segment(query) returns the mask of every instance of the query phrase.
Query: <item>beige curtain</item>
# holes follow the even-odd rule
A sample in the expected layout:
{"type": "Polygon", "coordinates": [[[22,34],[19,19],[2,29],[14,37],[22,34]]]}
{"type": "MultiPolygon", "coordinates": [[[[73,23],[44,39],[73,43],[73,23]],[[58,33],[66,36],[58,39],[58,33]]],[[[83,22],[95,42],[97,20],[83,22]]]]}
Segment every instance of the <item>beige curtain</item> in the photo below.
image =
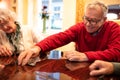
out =
{"type": "Polygon", "coordinates": [[[81,20],[82,22],[82,18],[84,14],[84,12],[85,0],[76,0],[76,23],[80,22],[81,20]]]}

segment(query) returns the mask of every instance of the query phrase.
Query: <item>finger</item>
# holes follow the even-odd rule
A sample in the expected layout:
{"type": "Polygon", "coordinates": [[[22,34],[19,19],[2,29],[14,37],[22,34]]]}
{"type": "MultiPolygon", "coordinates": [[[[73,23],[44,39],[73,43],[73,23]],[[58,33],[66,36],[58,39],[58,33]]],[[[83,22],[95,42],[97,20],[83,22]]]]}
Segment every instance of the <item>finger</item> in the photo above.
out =
{"type": "Polygon", "coordinates": [[[69,58],[68,59],[74,56],[74,54],[69,54],[65,56],[67,57],[65,58],[69,58]]]}
{"type": "Polygon", "coordinates": [[[1,56],[5,56],[4,52],[5,53],[3,46],[0,51],[1,56]]]}
{"type": "Polygon", "coordinates": [[[103,73],[99,70],[92,70],[90,73],[91,76],[103,75],[101,74],[103,73]]]}
{"type": "Polygon", "coordinates": [[[64,56],[66,57],[71,54],[73,54],[69,51],[64,51],[64,56]]]}
{"type": "Polygon", "coordinates": [[[70,61],[81,61],[83,60],[80,60],[80,56],[75,55],[71,55],[69,58],[70,61]]]}
{"type": "Polygon", "coordinates": [[[70,60],[68,61],[80,61],[76,58],[72,57],[68,59],[70,60]]]}
{"type": "Polygon", "coordinates": [[[4,50],[4,55],[7,56],[11,56],[12,54],[11,50],[5,47],[4,50]]]}
{"type": "Polygon", "coordinates": [[[0,64],[0,72],[5,66],[4,65],[0,64]]]}
{"type": "Polygon", "coordinates": [[[21,65],[24,58],[25,58],[26,54],[26,52],[23,52],[19,54],[18,59],[18,65],[21,65]]]}
{"type": "Polygon", "coordinates": [[[2,56],[2,53],[0,51],[0,56],[2,56]]]}
{"type": "Polygon", "coordinates": [[[3,47],[2,47],[0,51],[1,51],[1,55],[4,56],[8,56],[7,49],[5,46],[3,47]]]}
{"type": "Polygon", "coordinates": [[[97,69],[98,70],[101,65],[102,64],[98,62],[100,61],[97,60],[89,66],[89,68],[92,72],[92,70],[96,70],[97,69]]]}
{"type": "Polygon", "coordinates": [[[101,70],[92,70],[90,73],[91,76],[95,76],[105,74],[103,72],[105,71],[101,70]]]}
{"type": "Polygon", "coordinates": [[[96,70],[97,66],[96,64],[91,64],[89,67],[90,71],[95,70],[96,70]]]}
{"type": "Polygon", "coordinates": [[[10,57],[13,53],[11,50],[12,49],[7,49],[7,53],[10,57]]]}
{"type": "Polygon", "coordinates": [[[0,63],[0,68],[4,68],[5,66],[1,64],[0,63]]]}
{"type": "Polygon", "coordinates": [[[22,66],[26,65],[31,57],[32,57],[32,53],[30,54],[31,53],[27,54],[25,58],[23,59],[22,66]]]}
{"type": "Polygon", "coordinates": [[[69,61],[74,61],[74,55],[70,55],[68,58],[69,61]]]}

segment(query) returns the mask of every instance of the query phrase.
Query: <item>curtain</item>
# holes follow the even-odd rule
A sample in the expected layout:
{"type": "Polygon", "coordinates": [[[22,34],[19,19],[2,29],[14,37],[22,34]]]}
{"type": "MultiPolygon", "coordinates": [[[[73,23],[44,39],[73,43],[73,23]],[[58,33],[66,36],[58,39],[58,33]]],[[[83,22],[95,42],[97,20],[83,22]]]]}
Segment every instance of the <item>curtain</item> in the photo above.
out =
{"type": "Polygon", "coordinates": [[[84,16],[84,12],[85,0],[76,0],[76,23],[80,22],[81,20],[82,22],[82,17],[84,16]]]}

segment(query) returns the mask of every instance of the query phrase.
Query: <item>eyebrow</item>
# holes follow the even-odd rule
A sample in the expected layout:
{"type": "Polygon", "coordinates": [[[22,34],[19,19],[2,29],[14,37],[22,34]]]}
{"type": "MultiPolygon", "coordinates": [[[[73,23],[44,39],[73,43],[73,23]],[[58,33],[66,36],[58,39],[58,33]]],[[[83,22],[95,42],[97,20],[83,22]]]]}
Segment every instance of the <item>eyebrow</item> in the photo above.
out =
{"type": "Polygon", "coordinates": [[[102,19],[93,18],[90,18],[86,16],[83,16],[86,18],[92,20],[98,20],[98,21],[102,19]]]}

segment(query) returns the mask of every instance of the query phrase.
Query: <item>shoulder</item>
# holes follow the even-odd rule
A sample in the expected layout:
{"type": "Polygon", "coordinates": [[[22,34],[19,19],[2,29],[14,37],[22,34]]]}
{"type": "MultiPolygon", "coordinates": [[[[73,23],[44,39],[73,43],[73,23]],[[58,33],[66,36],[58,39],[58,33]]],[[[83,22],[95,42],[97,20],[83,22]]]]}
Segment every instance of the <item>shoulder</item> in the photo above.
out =
{"type": "Polygon", "coordinates": [[[106,26],[114,27],[117,26],[115,27],[120,27],[120,25],[117,23],[113,21],[107,21],[103,24],[106,26]]]}
{"type": "Polygon", "coordinates": [[[115,31],[120,31],[120,25],[117,23],[113,21],[106,21],[103,26],[104,26],[104,29],[108,31],[112,31],[117,30],[115,31]]]}
{"type": "Polygon", "coordinates": [[[82,22],[78,23],[76,23],[76,24],[71,26],[69,29],[80,31],[79,30],[85,29],[84,23],[82,22]]]}

